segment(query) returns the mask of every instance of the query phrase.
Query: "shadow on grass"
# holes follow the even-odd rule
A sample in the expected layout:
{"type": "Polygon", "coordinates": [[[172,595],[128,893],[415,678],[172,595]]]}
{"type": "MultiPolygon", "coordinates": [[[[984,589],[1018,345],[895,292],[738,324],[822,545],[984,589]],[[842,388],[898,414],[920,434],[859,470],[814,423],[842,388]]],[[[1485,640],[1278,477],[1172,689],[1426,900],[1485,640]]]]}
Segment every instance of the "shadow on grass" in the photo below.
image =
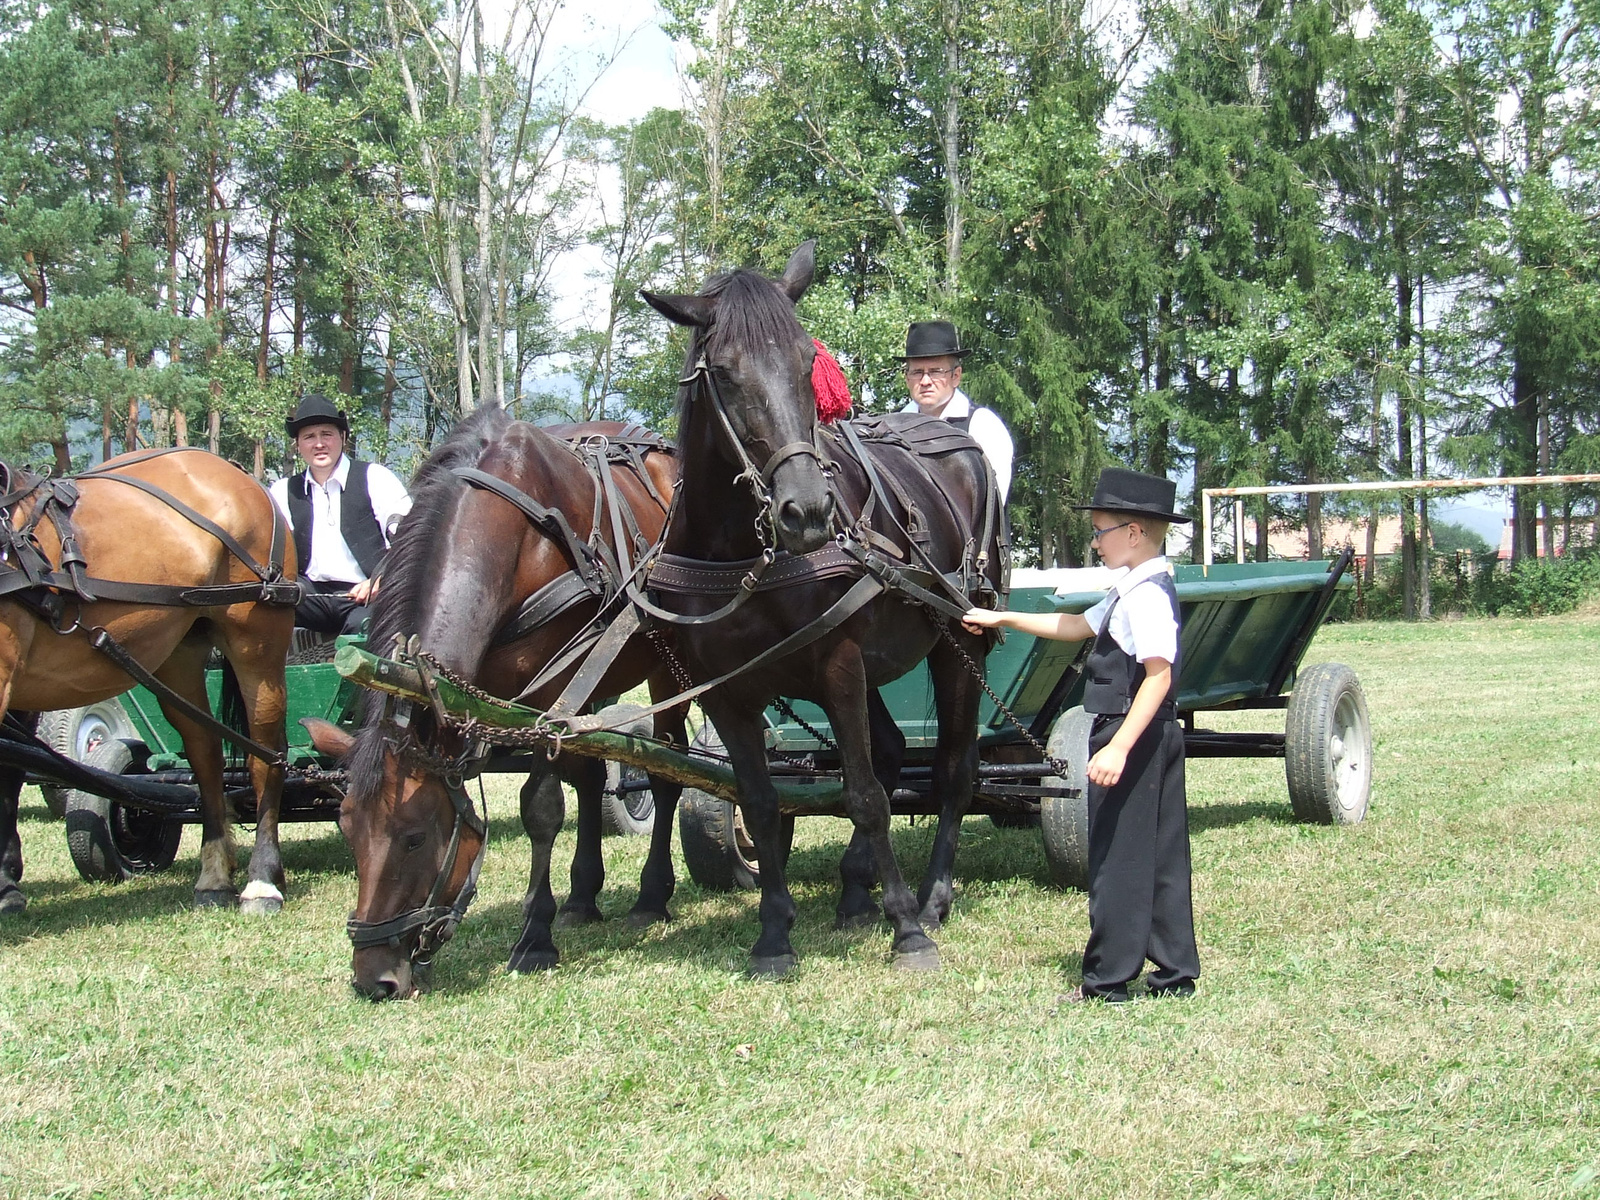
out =
{"type": "Polygon", "coordinates": [[[1192,834],[1231,828],[1260,820],[1276,824],[1291,825],[1298,824],[1287,802],[1250,801],[1228,804],[1215,804],[1189,808],[1189,826],[1192,834]]]}

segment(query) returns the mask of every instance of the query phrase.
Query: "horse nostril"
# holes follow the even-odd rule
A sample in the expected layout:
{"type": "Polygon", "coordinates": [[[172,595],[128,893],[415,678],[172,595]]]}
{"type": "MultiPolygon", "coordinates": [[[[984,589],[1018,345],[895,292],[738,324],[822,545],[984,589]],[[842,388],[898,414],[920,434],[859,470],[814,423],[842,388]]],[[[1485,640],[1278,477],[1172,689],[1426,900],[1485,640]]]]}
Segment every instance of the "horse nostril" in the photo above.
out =
{"type": "Polygon", "coordinates": [[[784,501],[779,507],[779,521],[786,529],[795,530],[803,529],[805,525],[805,512],[803,506],[793,499],[784,501]]]}

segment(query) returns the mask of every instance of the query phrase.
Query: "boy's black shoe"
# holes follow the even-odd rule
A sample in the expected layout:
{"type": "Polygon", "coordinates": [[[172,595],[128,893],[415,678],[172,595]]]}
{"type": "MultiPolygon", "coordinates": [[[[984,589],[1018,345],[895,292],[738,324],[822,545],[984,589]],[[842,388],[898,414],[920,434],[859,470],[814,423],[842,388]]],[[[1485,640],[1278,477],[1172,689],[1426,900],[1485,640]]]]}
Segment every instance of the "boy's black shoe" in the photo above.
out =
{"type": "Polygon", "coordinates": [[[1188,980],[1165,987],[1157,987],[1149,984],[1149,977],[1146,981],[1149,986],[1149,995],[1154,998],[1167,997],[1182,999],[1192,998],[1195,993],[1195,984],[1193,980],[1188,980]]]}

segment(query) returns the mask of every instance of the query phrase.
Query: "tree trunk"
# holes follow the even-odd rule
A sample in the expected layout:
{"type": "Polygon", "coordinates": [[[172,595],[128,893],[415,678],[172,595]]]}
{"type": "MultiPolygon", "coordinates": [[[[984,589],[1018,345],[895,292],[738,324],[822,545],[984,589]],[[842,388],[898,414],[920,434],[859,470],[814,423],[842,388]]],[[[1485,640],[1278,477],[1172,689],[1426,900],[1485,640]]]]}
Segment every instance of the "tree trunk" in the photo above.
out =
{"type": "Polygon", "coordinates": [[[270,215],[264,258],[262,289],[262,315],[256,365],[258,384],[265,390],[269,380],[269,362],[272,328],[272,313],[274,301],[274,283],[275,250],[279,226],[279,214],[275,209],[270,215]]]}
{"type": "Polygon", "coordinates": [[[945,48],[944,58],[945,86],[942,139],[946,189],[945,206],[946,228],[946,267],[944,285],[947,302],[953,302],[959,293],[963,232],[963,187],[960,154],[960,104],[961,100],[959,40],[960,26],[960,0],[944,0],[945,48]]]}
{"type": "MultiPolygon", "coordinates": [[[[1538,440],[1537,454],[1538,474],[1550,474],[1551,458],[1549,404],[1547,397],[1541,395],[1539,404],[1537,434],[1538,440]]],[[[1550,504],[1548,490],[1541,488],[1539,493],[1538,514],[1542,552],[1546,559],[1553,560],[1555,556],[1554,525],[1552,508],[1550,504]]]]}

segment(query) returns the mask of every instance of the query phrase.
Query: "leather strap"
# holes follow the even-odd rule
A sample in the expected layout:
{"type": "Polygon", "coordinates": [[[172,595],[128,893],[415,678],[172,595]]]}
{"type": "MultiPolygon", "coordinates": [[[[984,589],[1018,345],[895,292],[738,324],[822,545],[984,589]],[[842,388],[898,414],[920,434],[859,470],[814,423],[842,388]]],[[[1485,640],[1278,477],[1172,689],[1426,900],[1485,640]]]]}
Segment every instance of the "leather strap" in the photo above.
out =
{"type": "Polygon", "coordinates": [[[156,694],[161,700],[245,751],[273,766],[284,766],[287,760],[284,752],[270,748],[228,727],[211,714],[180,695],[145,668],[103,627],[96,627],[90,631],[90,644],[137,682],[156,694]]]}

